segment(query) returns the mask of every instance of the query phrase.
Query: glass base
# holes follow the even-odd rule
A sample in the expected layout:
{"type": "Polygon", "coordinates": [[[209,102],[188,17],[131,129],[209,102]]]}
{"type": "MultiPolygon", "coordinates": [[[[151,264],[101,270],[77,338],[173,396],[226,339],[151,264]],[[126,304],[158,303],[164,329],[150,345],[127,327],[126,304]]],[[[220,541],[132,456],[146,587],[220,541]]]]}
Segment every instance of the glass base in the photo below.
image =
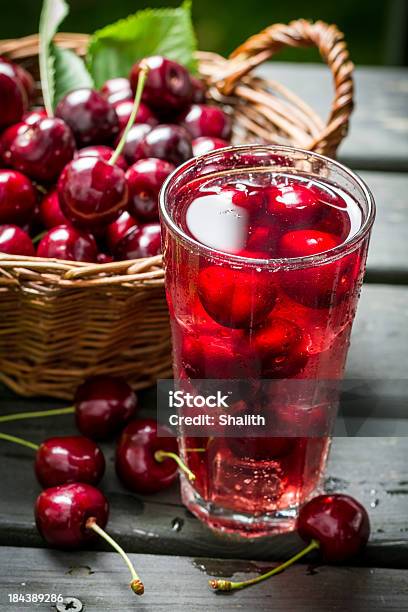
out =
{"type": "Polygon", "coordinates": [[[246,538],[256,538],[290,532],[295,529],[298,512],[298,506],[290,507],[274,512],[258,515],[236,512],[232,510],[204,500],[183,476],[181,482],[181,494],[184,505],[199,519],[215,532],[224,533],[246,538]]]}

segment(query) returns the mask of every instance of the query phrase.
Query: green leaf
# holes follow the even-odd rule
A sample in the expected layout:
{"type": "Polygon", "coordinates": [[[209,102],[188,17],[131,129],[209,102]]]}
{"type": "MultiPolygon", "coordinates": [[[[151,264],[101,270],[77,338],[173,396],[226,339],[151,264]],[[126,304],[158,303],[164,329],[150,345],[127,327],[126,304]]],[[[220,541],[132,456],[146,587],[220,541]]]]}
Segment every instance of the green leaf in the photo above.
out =
{"type": "Polygon", "coordinates": [[[55,82],[55,90],[53,98],[54,109],[60,99],[71,90],[84,87],[89,88],[93,88],[93,81],[84,64],[83,60],[72,51],[68,49],[62,48],[52,44],[51,47],[51,53],[54,58],[55,82]]]}
{"type": "Polygon", "coordinates": [[[197,45],[191,18],[191,1],[186,1],[179,8],[151,9],[146,9],[95,32],[90,41],[88,52],[88,66],[97,87],[101,86],[107,79],[120,76],[128,76],[132,65],[138,60],[144,57],[157,54],[166,56],[186,66],[189,70],[194,71],[196,67],[194,55],[197,45]]]}
{"type": "Polygon", "coordinates": [[[44,0],[39,24],[40,44],[39,60],[40,74],[44,103],[47,112],[51,117],[53,114],[53,101],[55,89],[54,62],[55,58],[50,52],[52,40],[56,33],[60,24],[67,15],[69,11],[68,6],[64,0],[44,0]]]}

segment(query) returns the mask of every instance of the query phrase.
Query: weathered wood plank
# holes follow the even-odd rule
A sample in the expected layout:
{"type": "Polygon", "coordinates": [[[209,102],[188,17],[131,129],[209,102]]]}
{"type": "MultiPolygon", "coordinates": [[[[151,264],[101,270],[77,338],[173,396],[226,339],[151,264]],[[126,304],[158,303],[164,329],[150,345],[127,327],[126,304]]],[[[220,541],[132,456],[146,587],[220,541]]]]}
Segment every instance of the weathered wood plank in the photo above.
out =
{"type": "MultiPolygon", "coordinates": [[[[282,558],[297,548],[299,540],[295,533],[250,543],[223,539],[211,533],[186,511],[180,502],[177,487],[156,496],[136,496],[124,490],[115,477],[113,465],[113,445],[104,445],[107,458],[107,471],[102,486],[111,501],[111,513],[110,530],[128,550],[154,553],[268,559],[282,558]]],[[[370,511],[373,529],[371,544],[362,563],[396,567],[408,567],[408,479],[406,473],[408,453],[408,437],[402,438],[339,438],[334,441],[329,470],[329,486],[333,489],[350,492],[362,501],[370,511]]],[[[401,398],[404,407],[406,396],[399,398],[401,390],[396,379],[405,377],[408,350],[406,317],[407,313],[408,289],[397,287],[365,286],[355,327],[348,368],[350,378],[373,378],[372,401],[383,406],[386,413],[390,404],[401,398]],[[382,385],[387,391],[382,396],[382,385]]],[[[0,498],[0,544],[27,546],[42,546],[41,541],[34,527],[32,505],[39,489],[32,472],[32,454],[30,450],[2,443],[0,449],[2,480],[2,494],[0,498]]],[[[41,419],[3,425],[3,429],[39,442],[47,436],[75,432],[72,417],[67,416],[51,419],[41,419]]],[[[56,402],[36,400],[23,400],[9,394],[0,402],[0,412],[55,406],[56,402]]],[[[146,393],[142,401],[146,412],[154,413],[154,394],[146,393]]]]}
{"type": "Polygon", "coordinates": [[[362,177],[373,192],[377,207],[377,216],[373,228],[367,264],[366,281],[371,282],[384,282],[391,283],[396,282],[408,284],[408,243],[405,229],[408,225],[408,174],[398,173],[360,172],[362,177]]]}
{"type": "MultiPolygon", "coordinates": [[[[350,133],[339,150],[339,159],[353,168],[399,171],[408,170],[408,70],[404,68],[394,68],[362,67],[356,69],[355,79],[356,85],[355,110],[352,117],[350,133]]],[[[325,66],[309,64],[298,64],[271,62],[262,67],[261,72],[271,78],[281,82],[303,97],[323,117],[327,117],[332,99],[332,87],[330,71],[325,66]]]]}
{"type": "MultiPolygon", "coordinates": [[[[281,612],[287,611],[302,612],[307,609],[316,612],[340,611],[357,612],[387,611],[404,612],[408,611],[408,576],[405,570],[379,569],[298,565],[270,580],[248,589],[230,594],[214,594],[206,585],[209,577],[218,576],[246,579],[264,571],[268,564],[255,562],[198,558],[132,555],[133,560],[145,584],[145,594],[136,600],[126,583],[127,573],[119,557],[113,553],[77,552],[70,553],[24,548],[0,548],[0,611],[32,609],[27,605],[8,604],[8,593],[53,593],[78,598],[86,612],[129,612],[134,609],[182,612],[213,612],[246,609],[281,612]]],[[[49,610],[51,605],[36,605],[34,609],[49,610]]]]}

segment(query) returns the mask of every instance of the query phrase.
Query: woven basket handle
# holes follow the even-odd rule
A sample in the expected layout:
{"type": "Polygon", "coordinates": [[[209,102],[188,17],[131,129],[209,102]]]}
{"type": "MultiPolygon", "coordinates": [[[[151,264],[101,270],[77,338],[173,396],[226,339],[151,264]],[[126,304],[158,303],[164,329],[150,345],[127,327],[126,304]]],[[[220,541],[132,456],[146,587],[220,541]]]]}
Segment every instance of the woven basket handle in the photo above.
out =
{"type": "Polygon", "coordinates": [[[312,23],[303,19],[293,21],[286,25],[282,24],[275,24],[265,29],[258,34],[251,37],[230,55],[229,70],[218,80],[217,87],[223,95],[230,95],[238,81],[246,74],[261,63],[269,59],[285,47],[316,47],[324,61],[332,72],[334,84],[334,98],[332,102],[331,111],[325,131],[314,145],[317,149],[323,140],[329,140],[332,148],[336,148],[347,131],[349,118],[353,108],[353,73],[354,65],[350,60],[344,36],[335,25],[329,25],[321,21],[312,23]]]}

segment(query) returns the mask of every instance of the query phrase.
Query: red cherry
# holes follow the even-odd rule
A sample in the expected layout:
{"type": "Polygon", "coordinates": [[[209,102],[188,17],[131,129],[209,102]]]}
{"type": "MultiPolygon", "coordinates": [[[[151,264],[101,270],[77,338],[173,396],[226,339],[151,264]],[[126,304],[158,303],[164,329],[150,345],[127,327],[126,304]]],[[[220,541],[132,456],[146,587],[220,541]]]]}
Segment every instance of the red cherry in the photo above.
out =
{"type": "Polygon", "coordinates": [[[177,466],[173,459],[168,458],[159,463],[155,457],[155,452],[161,450],[177,453],[178,449],[177,441],[165,427],[159,425],[152,419],[142,419],[133,421],[127,426],[120,437],[116,451],[116,471],[119,478],[126,487],[134,492],[148,494],[157,492],[170,486],[177,478],[177,466]]]}
{"type": "Polygon", "coordinates": [[[121,77],[116,78],[108,79],[101,88],[100,92],[105,99],[111,104],[113,105],[124,100],[133,100],[133,94],[131,89],[129,79],[121,77]]]}
{"type": "Polygon", "coordinates": [[[172,163],[177,166],[193,156],[190,134],[182,126],[170,124],[160,124],[155,127],[145,135],[134,150],[134,156],[135,161],[146,158],[158,158],[172,163]]]}
{"type": "Polygon", "coordinates": [[[324,559],[329,562],[340,562],[351,558],[358,554],[367,543],[370,532],[370,524],[368,515],[364,507],[350,496],[341,494],[334,494],[315,497],[300,509],[297,526],[299,534],[305,541],[317,540],[324,559]]]}
{"type": "Polygon", "coordinates": [[[17,224],[22,225],[28,222],[32,217],[36,203],[36,192],[30,180],[22,174],[13,170],[0,170],[0,224],[17,224]]]}
{"type": "Polygon", "coordinates": [[[37,257],[54,258],[65,260],[91,262],[95,262],[97,258],[97,246],[95,240],[92,235],[80,231],[69,225],[58,225],[49,230],[41,240],[37,248],[37,257]]]}
{"type": "MultiPolygon", "coordinates": [[[[140,144],[145,136],[152,130],[152,126],[147,124],[140,123],[132,126],[129,131],[127,135],[125,144],[123,150],[123,154],[129,166],[136,162],[140,144]]],[[[115,141],[115,147],[119,143],[121,136],[120,134],[115,141]]]]}
{"type": "Polygon", "coordinates": [[[325,232],[312,229],[305,230],[298,230],[285,233],[281,238],[279,242],[279,253],[281,257],[287,257],[291,258],[302,257],[316,254],[333,249],[341,243],[338,237],[325,232]]]}
{"type": "Polygon", "coordinates": [[[35,250],[31,239],[26,232],[17,226],[8,224],[4,225],[0,225],[0,253],[6,253],[12,255],[19,255],[31,257],[35,255],[35,250]]]}
{"type": "Polygon", "coordinates": [[[23,115],[22,122],[29,125],[33,125],[39,121],[40,119],[44,119],[48,117],[46,110],[43,108],[37,108],[39,109],[35,109],[28,111],[23,115]]]}
{"type": "Polygon", "coordinates": [[[82,434],[96,440],[102,440],[111,438],[135,415],[138,405],[138,400],[135,393],[123,378],[116,377],[100,376],[90,377],[78,387],[75,397],[76,423],[82,434]]]}
{"type": "Polygon", "coordinates": [[[359,264],[360,260],[358,253],[352,253],[336,261],[318,266],[283,272],[280,279],[282,287],[289,296],[296,301],[311,308],[327,308],[338,304],[355,289],[360,268],[359,264]]]}
{"type": "Polygon", "coordinates": [[[94,517],[100,527],[104,528],[108,520],[109,508],[106,498],[97,488],[85,483],[72,483],[46,489],[38,496],[35,506],[35,518],[38,530],[47,543],[54,547],[70,549],[79,547],[95,537],[95,533],[86,527],[86,522],[90,517],[94,517]]]}
{"type": "Polygon", "coordinates": [[[18,64],[14,64],[15,69],[18,77],[26,93],[28,101],[34,97],[35,91],[35,83],[34,79],[30,73],[24,68],[18,64]]]}
{"type": "Polygon", "coordinates": [[[229,139],[231,135],[231,122],[230,118],[220,107],[200,104],[193,104],[187,109],[179,119],[180,123],[188,130],[193,138],[203,137],[204,136],[218,138],[225,140],[229,139]]]}
{"type": "Polygon", "coordinates": [[[126,178],[128,183],[129,193],[128,206],[130,213],[143,222],[158,220],[158,199],[160,190],[165,180],[175,169],[174,165],[166,161],[153,158],[149,158],[140,160],[130,167],[126,174],[126,178]]]}
{"type": "Polygon", "coordinates": [[[221,325],[236,328],[249,328],[259,325],[273,308],[276,297],[276,286],[272,281],[272,277],[266,273],[252,272],[219,266],[207,266],[200,271],[198,279],[198,294],[205,309],[212,318],[221,325]]]}
{"type": "Polygon", "coordinates": [[[37,478],[43,487],[50,487],[73,482],[82,482],[95,485],[100,481],[104,473],[105,467],[105,462],[103,454],[99,447],[90,439],[80,436],[51,437],[41,444],[36,454],[35,463],[35,470],[37,478]]]}
{"type": "MultiPolygon", "coordinates": [[[[105,145],[92,145],[94,146],[85,147],[77,151],[74,155],[74,159],[85,157],[94,157],[108,162],[111,158],[114,153],[114,149],[105,145]]],[[[116,165],[126,172],[128,165],[125,159],[122,155],[119,155],[115,165],[116,165]]]]}
{"type": "Polygon", "coordinates": [[[206,136],[202,136],[197,138],[193,139],[192,143],[193,155],[196,156],[202,155],[211,151],[226,147],[227,147],[231,144],[227,140],[223,139],[206,136]]]}
{"type": "Polygon", "coordinates": [[[260,359],[262,366],[262,374],[264,378],[287,378],[295,375],[305,368],[308,358],[305,343],[301,329],[294,323],[284,319],[270,317],[265,326],[257,330],[255,334],[251,337],[251,343],[256,354],[260,359]]]}
{"type": "Polygon", "coordinates": [[[23,86],[16,74],[16,72],[12,65],[4,62],[0,62],[0,130],[21,121],[24,112],[27,105],[27,97],[23,86]]]}
{"type": "Polygon", "coordinates": [[[201,334],[197,336],[185,333],[182,340],[181,355],[181,365],[189,378],[198,379],[235,379],[240,380],[255,378],[259,373],[256,362],[251,354],[248,347],[240,338],[222,337],[215,334],[201,334]]]}
{"type": "Polygon", "coordinates": [[[142,226],[130,229],[121,240],[117,243],[114,255],[117,260],[137,259],[145,257],[152,257],[158,255],[161,251],[161,231],[159,223],[149,223],[142,226]]]}
{"type": "Polygon", "coordinates": [[[63,214],[60,207],[57,191],[55,188],[44,197],[40,205],[39,213],[42,224],[48,229],[61,225],[65,225],[70,224],[63,214]]]}
{"type": "Polygon", "coordinates": [[[10,166],[10,161],[11,157],[10,148],[17,135],[17,134],[25,132],[27,128],[27,124],[25,122],[21,122],[8,127],[0,136],[0,157],[4,165],[10,166]]]}
{"type": "Polygon", "coordinates": [[[58,182],[58,195],[62,212],[71,221],[78,226],[88,229],[96,228],[107,225],[115,220],[123,210],[127,202],[128,192],[125,175],[122,169],[103,160],[92,157],[84,157],[72,161],[64,169],[58,182]]]}
{"type": "MultiPolygon", "coordinates": [[[[129,120],[133,110],[134,104],[134,100],[124,100],[115,104],[114,107],[118,117],[120,130],[124,130],[129,120]]],[[[141,102],[139,105],[134,123],[139,124],[147,124],[154,126],[158,124],[158,120],[157,119],[147,105],[141,102]]]]}
{"type": "Polygon", "coordinates": [[[71,131],[67,124],[59,118],[45,118],[38,120],[34,125],[26,125],[18,129],[14,139],[11,143],[8,151],[3,152],[3,156],[8,164],[32,178],[39,181],[52,181],[56,179],[66,164],[72,159],[75,148],[75,142],[71,131]]]}
{"type": "Polygon", "coordinates": [[[79,146],[85,146],[91,144],[100,144],[111,142],[119,130],[119,125],[118,118],[114,109],[100,93],[91,89],[83,88],[71,91],[61,99],[56,108],[55,114],[66,122],[71,128],[79,146]]]}
{"type": "Polygon", "coordinates": [[[266,192],[268,202],[267,207],[270,214],[276,215],[286,222],[296,227],[301,227],[314,222],[319,213],[321,212],[322,206],[317,190],[313,188],[298,184],[271,186],[266,192]]]}
{"type": "Polygon", "coordinates": [[[130,229],[138,227],[138,222],[125,210],[118,218],[118,219],[111,224],[107,226],[106,231],[106,235],[108,243],[109,249],[113,252],[117,244],[126,234],[130,229]]]}
{"type": "MultiPolygon", "coordinates": [[[[193,88],[189,74],[185,67],[167,58],[160,56],[152,56],[144,59],[143,62],[149,66],[149,71],[144,89],[142,98],[153,110],[166,115],[173,114],[182,110],[191,100],[193,92],[193,88]]],[[[136,90],[140,69],[140,61],[133,66],[130,75],[130,80],[133,92],[137,91],[136,90]]]]}

